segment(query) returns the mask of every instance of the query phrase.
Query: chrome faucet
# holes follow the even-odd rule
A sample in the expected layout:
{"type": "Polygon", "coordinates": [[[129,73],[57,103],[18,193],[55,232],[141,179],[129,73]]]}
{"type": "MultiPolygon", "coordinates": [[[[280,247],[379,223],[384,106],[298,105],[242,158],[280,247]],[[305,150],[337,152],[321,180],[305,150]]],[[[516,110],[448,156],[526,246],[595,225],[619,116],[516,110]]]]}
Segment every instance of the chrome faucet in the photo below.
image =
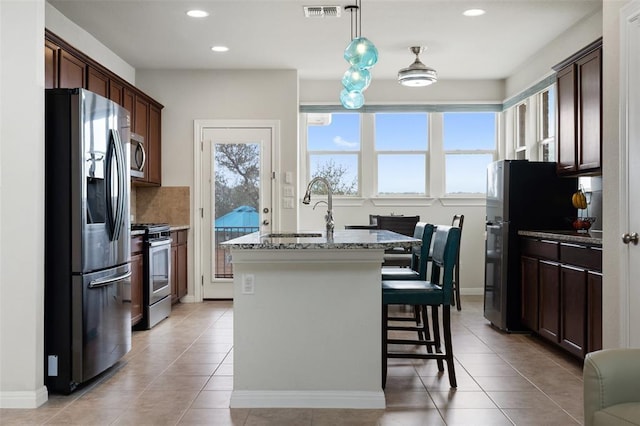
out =
{"type": "Polygon", "coordinates": [[[332,234],[334,230],[334,223],[332,211],[332,190],[329,182],[326,178],[318,176],[312,179],[309,183],[306,190],[302,203],[308,205],[311,200],[311,191],[312,187],[316,182],[320,182],[324,183],[327,188],[328,196],[327,209],[327,213],[325,216],[327,234],[332,234]]]}

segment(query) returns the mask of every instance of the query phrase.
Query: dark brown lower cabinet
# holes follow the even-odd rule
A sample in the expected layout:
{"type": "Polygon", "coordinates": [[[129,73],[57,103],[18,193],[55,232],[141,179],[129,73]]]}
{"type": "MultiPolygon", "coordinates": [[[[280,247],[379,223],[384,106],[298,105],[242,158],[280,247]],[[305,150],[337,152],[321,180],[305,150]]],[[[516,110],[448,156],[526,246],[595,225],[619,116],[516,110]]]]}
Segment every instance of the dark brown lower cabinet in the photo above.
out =
{"type": "Polygon", "coordinates": [[[171,287],[172,303],[177,303],[181,298],[187,294],[187,238],[188,230],[171,231],[172,244],[171,251],[172,260],[171,279],[171,287]]]}
{"type": "Polygon", "coordinates": [[[561,290],[560,300],[562,305],[560,310],[561,318],[561,322],[560,345],[573,354],[582,357],[586,354],[586,334],[587,324],[586,320],[587,300],[587,271],[584,269],[567,265],[561,265],[561,281],[560,279],[561,290]]]}
{"type": "Polygon", "coordinates": [[[132,326],[138,323],[143,318],[143,294],[144,262],[142,250],[143,244],[141,236],[134,236],[132,239],[131,248],[132,252],[131,261],[131,285],[130,289],[131,311],[131,318],[132,326]]]}
{"type": "Polygon", "coordinates": [[[559,311],[560,299],[560,266],[558,263],[549,261],[539,261],[539,324],[538,333],[542,336],[550,340],[555,343],[559,343],[560,323],[560,315],[559,311]]]}
{"type": "Polygon", "coordinates": [[[521,250],[522,321],[529,329],[578,357],[583,358],[588,353],[602,348],[602,249],[598,246],[593,246],[523,237],[521,241],[521,250]]]}
{"type": "Polygon", "coordinates": [[[532,257],[526,256],[521,256],[522,285],[521,294],[522,294],[521,319],[524,325],[534,331],[538,331],[538,310],[539,312],[538,303],[538,283],[539,279],[538,260],[532,257]]]}

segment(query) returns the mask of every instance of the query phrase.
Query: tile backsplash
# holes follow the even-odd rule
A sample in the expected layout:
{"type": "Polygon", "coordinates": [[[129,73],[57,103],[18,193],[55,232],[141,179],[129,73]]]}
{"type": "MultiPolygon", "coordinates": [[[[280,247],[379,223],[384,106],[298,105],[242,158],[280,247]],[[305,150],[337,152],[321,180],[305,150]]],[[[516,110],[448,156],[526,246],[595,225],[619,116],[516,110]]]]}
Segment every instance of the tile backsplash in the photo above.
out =
{"type": "Polygon", "coordinates": [[[132,187],[131,198],[131,214],[133,218],[133,222],[140,223],[166,222],[172,225],[190,225],[190,187],[163,187],[132,187]]]}

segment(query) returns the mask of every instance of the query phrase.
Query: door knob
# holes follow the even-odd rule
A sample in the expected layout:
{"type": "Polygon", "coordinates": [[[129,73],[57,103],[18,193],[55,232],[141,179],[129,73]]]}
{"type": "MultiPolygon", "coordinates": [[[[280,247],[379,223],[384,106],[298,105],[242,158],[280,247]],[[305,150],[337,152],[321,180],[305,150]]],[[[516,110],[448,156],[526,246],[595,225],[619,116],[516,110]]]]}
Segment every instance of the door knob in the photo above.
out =
{"type": "Polygon", "coordinates": [[[632,233],[626,233],[622,235],[622,239],[623,243],[628,244],[632,242],[634,245],[638,245],[639,237],[638,233],[634,232],[632,233]]]}
{"type": "Polygon", "coordinates": [[[262,221],[262,225],[269,225],[270,221],[269,223],[269,220],[266,219],[262,221]]]}

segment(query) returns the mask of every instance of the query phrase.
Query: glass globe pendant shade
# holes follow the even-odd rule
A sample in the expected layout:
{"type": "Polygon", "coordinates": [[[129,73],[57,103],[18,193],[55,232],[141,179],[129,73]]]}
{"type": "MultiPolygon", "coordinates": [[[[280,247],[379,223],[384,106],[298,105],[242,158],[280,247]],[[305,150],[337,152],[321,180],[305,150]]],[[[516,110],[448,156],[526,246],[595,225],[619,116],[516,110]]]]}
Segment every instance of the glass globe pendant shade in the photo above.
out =
{"type": "Polygon", "coordinates": [[[368,69],[374,66],[378,60],[378,51],[374,44],[365,37],[357,37],[352,40],[350,44],[345,48],[344,57],[352,66],[362,69],[368,69]]]}
{"type": "Polygon", "coordinates": [[[340,100],[342,105],[347,109],[359,109],[364,105],[365,101],[364,95],[359,91],[348,91],[346,88],[341,91],[340,96],[340,100]]]}
{"type": "Polygon", "coordinates": [[[361,92],[367,89],[371,81],[371,74],[368,70],[364,69],[360,69],[356,67],[350,67],[344,74],[342,79],[342,83],[347,91],[359,91],[361,92]]]}

